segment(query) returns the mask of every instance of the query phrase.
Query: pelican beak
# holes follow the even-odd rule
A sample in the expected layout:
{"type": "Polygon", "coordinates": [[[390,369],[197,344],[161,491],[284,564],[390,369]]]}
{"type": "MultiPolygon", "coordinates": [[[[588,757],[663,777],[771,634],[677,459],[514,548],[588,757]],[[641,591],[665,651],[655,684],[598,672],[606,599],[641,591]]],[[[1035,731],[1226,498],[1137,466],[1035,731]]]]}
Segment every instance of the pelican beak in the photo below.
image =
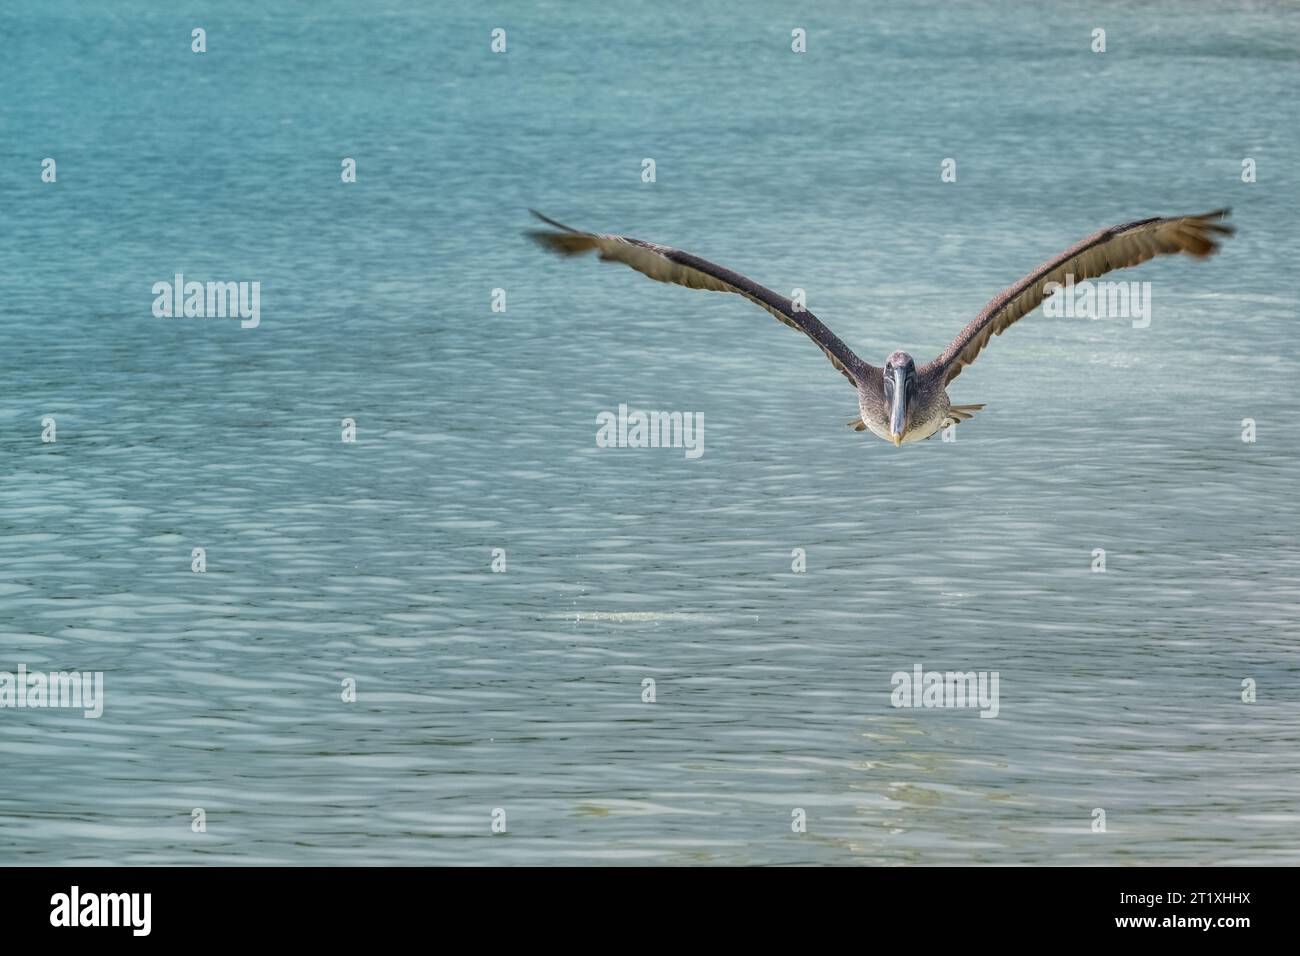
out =
{"type": "Polygon", "coordinates": [[[890,416],[890,436],[896,447],[901,445],[907,431],[907,390],[906,371],[897,367],[894,371],[893,403],[890,416]]]}

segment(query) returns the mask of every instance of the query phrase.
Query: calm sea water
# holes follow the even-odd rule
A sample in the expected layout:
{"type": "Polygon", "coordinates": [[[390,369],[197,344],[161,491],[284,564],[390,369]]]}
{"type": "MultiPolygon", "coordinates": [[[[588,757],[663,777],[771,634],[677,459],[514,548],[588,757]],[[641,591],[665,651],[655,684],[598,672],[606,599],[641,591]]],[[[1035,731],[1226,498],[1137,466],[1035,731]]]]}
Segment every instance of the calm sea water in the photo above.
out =
{"type": "Polygon", "coordinates": [[[160,11],[155,3],[47,3],[0,13],[0,669],[103,671],[105,712],[0,709],[0,863],[321,864],[1300,863],[1300,528],[1296,243],[1300,15],[1287,4],[1172,3],[1048,11],[1033,3],[646,5],[232,4],[196,15],[160,11]],[[871,362],[900,346],[928,361],[994,293],[1067,244],[1110,222],[1233,205],[1240,235],[1209,263],[1164,259],[1118,277],[1151,282],[1152,324],[1031,316],[993,344],[951,389],[955,401],[989,404],[956,438],[898,449],[846,429],[856,397],[813,346],[743,300],[659,285],[618,267],[550,259],[521,239],[530,205],[578,225],[674,244],[739,269],[782,291],[805,287],[810,308],[871,362]],[[703,412],[706,452],[596,448],[595,415],[619,406],[703,412]],[[187,278],[261,282],[261,323],[152,317],[152,284],[187,278]],[[891,707],[892,673],[923,669],[999,672],[1000,713],[891,707]],[[790,52],[792,28],[808,30],[808,53],[790,52]],[[357,159],[357,183],[340,182],[342,157],[357,159]],[[209,52],[190,53],[190,30],[202,26],[209,52]],[[507,53],[490,52],[492,28],[507,29],[507,53]],[[42,158],[57,160],[57,183],[40,182],[42,158]],[[1090,52],[1094,27],[1107,30],[1107,52],[1090,52]],[[957,183],[939,181],[946,157],[957,159],[957,183]]]}

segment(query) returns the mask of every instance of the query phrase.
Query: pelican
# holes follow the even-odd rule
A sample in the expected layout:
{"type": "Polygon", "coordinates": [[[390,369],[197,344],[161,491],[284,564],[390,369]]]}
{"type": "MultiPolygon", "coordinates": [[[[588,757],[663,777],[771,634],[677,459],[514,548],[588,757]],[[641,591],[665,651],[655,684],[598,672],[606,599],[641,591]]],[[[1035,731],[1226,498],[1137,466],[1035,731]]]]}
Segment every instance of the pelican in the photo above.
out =
{"type": "Polygon", "coordinates": [[[1046,262],[997,295],[932,362],[919,366],[905,350],[892,351],[881,368],[865,362],[811,313],[788,299],[740,274],[675,248],[623,236],[586,232],[568,227],[533,210],[533,214],[551,228],[530,230],[527,234],[544,248],[567,257],[595,251],[601,260],[620,262],[653,279],[690,288],[738,293],[813,340],[857,391],[860,417],[849,423],[857,432],[865,429],[896,446],[926,439],[949,425],[968,420],[983,404],[952,405],[946,387],[972,362],[991,339],[1037,307],[1045,297],[1072,277],[1077,282],[1135,265],[1159,255],[1181,253],[1204,259],[1218,250],[1218,237],[1231,235],[1234,230],[1221,222],[1230,212],[1227,208],[1199,215],[1142,219],[1099,230],[1046,262]]]}

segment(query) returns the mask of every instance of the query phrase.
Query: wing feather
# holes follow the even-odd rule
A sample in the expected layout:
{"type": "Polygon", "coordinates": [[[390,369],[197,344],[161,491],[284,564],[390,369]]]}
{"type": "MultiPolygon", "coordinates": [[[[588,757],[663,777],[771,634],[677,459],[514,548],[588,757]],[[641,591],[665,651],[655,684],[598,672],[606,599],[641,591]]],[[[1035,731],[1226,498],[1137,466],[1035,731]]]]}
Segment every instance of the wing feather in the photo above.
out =
{"type": "Polygon", "coordinates": [[[757,304],[783,323],[804,333],[818,345],[832,363],[855,387],[869,379],[873,367],[859,358],[849,347],[811,313],[797,308],[792,301],[738,273],[681,250],[624,236],[591,233],[573,229],[534,211],[533,215],[553,228],[532,230],[526,234],[545,249],[567,257],[595,251],[601,260],[620,262],[655,280],[696,289],[736,293],[757,304]]]}
{"type": "Polygon", "coordinates": [[[1218,251],[1220,237],[1230,236],[1235,230],[1221,222],[1231,211],[1226,208],[1199,215],[1139,220],[1100,230],[1042,265],[994,298],[983,310],[925,370],[943,372],[945,384],[956,378],[964,367],[972,363],[990,339],[1036,308],[1046,296],[1045,288],[1052,283],[1064,284],[1067,275],[1076,282],[1097,277],[1113,270],[1137,265],[1159,255],[1184,253],[1201,259],[1218,251]]]}

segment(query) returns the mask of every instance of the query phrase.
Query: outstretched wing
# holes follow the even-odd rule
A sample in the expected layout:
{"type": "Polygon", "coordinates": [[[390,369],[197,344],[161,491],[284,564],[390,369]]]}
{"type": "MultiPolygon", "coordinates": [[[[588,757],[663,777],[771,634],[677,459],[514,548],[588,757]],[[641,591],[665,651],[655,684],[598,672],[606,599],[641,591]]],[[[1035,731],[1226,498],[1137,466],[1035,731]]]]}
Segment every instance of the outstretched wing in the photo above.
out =
{"type": "Polygon", "coordinates": [[[1038,306],[1046,296],[1044,289],[1051,283],[1063,284],[1068,275],[1076,282],[1097,277],[1113,270],[1133,266],[1162,254],[1185,253],[1198,258],[1205,258],[1218,250],[1218,237],[1231,235],[1235,230],[1220,222],[1231,211],[1226,208],[1200,215],[1140,220],[1103,229],[1075,245],[1041,266],[994,298],[975,319],[967,325],[942,354],[927,367],[928,371],[943,370],[945,384],[955,379],[964,367],[972,363],[994,334],[999,334],[1038,306]]]}
{"type": "Polygon", "coordinates": [[[863,381],[874,381],[871,366],[860,359],[853,351],[810,312],[797,309],[791,300],[735,272],[680,250],[623,236],[588,233],[573,229],[534,211],[534,215],[555,229],[529,231],[528,235],[546,249],[568,257],[596,250],[601,260],[622,262],[654,280],[699,289],[737,293],[762,307],[783,323],[803,332],[818,345],[834,365],[856,387],[863,381]]]}

